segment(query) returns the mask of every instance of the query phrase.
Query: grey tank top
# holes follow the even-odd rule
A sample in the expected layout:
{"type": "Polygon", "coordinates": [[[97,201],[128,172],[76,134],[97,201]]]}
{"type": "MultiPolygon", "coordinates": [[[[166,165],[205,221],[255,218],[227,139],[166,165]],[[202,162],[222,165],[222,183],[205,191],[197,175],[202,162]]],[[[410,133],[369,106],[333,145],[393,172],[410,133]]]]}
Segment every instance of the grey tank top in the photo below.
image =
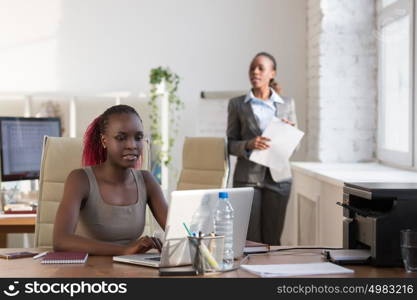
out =
{"type": "Polygon", "coordinates": [[[101,196],[96,178],[90,166],[83,169],[88,176],[90,189],[88,198],[85,205],[80,212],[80,221],[82,222],[88,236],[97,240],[121,244],[126,244],[139,238],[142,234],[144,229],[145,221],[146,204],[147,200],[146,188],[142,172],[131,169],[137,187],[138,195],[137,203],[131,205],[123,206],[112,205],[104,202],[101,196]]]}

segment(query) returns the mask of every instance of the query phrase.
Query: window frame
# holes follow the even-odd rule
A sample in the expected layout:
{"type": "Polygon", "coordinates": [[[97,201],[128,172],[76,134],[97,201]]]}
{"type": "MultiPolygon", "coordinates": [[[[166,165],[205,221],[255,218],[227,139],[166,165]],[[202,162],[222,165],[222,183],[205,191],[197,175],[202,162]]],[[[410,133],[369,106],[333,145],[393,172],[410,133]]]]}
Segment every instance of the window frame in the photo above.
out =
{"type": "MultiPolygon", "coordinates": [[[[415,158],[417,157],[417,149],[415,142],[417,139],[417,134],[415,118],[417,116],[417,112],[415,103],[416,95],[417,78],[414,76],[415,64],[415,58],[417,54],[415,47],[416,33],[415,26],[416,6],[413,0],[397,0],[396,2],[386,7],[382,8],[382,1],[377,1],[377,29],[380,33],[383,26],[399,20],[407,14],[410,16],[410,28],[409,32],[410,42],[409,56],[410,61],[409,82],[410,82],[409,101],[409,142],[409,147],[408,152],[404,152],[387,149],[383,147],[384,136],[385,132],[383,130],[385,106],[382,100],[382,80],[381,71],[378,72],[378,119],[377,142],[377,158],[380,162],[399,167],[409,167],[416,168],[415,158]],[[405,10],[405,14],[401,15],[397,12],[405,10]]],[[[378,38],[378,70],[382,70],[382,65],[381,56],[383,43],[378,38]]]]}

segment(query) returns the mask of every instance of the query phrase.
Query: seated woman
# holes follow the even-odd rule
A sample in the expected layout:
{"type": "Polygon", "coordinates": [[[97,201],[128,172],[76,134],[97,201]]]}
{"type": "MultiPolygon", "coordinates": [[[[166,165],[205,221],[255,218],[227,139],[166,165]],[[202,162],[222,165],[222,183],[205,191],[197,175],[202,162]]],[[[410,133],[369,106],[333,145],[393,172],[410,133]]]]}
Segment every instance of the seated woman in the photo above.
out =
{"type": "Polygon", "coordinates": [[[63,198],[58,209],[55,221],[53,237],[53,246],[55,251],[80,251],[98,255],[118,255],[142,253],[154,248],[161,250],[161,243],[158,239],[146,236],[141,237],[144,229],[146,204],[148,204],[155,218],[161,227],[165,229],[167,214],[167,204],[159,185],[150,173],[146,171],[134,170],[141,160],[144,138],[143,126],[140,116],[132,107],[125,105],[117,105],[109,108],[89,125],[84,137],[83,164],[86,168],[73,170],[66,179],[63,198]],[[80,236],[75,233],[79,219],[86,229],[90,238],[80,236]]]}

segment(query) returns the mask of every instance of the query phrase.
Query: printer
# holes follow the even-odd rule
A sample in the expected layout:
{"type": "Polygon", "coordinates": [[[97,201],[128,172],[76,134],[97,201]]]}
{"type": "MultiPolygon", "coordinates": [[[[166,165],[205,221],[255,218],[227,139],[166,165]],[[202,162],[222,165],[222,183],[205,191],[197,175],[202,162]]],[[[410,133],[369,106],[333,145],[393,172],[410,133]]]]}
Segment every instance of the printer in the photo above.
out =
{"type": "Polygon", "coordinates": [[[417,183],[345,183],[343,190],[343,203],[339,203],[343,208],[343,247],[349,249],[368,249],[370,252],[370,264],[377,266],[401,266],[402,264],[400,245],[400,231],[404,229],[413,229],[417,230],[417,183]]]}

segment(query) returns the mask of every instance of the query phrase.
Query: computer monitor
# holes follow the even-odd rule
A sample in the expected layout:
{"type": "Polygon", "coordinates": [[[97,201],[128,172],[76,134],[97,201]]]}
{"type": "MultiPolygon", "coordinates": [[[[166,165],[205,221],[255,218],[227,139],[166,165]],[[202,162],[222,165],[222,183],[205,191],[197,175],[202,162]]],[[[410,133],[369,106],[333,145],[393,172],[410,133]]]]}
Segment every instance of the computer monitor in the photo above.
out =
{"type": "Polygon", "coordinates": [[[7,181],[39,179],[40,166],[43,146],[43,140],[45,135],[59,137],[61,134],[61,123],[59,118],[35,118],[13,117],[0,117],[0,153],[1,175],[1,181],[7,181]]]}

